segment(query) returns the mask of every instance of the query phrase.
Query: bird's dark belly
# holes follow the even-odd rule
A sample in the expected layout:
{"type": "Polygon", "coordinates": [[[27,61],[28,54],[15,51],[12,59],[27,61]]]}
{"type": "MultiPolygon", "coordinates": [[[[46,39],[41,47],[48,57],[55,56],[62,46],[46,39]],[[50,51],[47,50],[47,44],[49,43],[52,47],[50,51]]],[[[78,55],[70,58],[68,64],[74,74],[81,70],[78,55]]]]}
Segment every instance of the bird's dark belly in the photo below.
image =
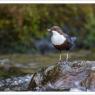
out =
{"type": "Polygon", "coordinates": [[[55,48],[59,50],[69,50],[71,48],[71,44],[67,42],[66,42],[61,45],[54,45],[55,48]]]}

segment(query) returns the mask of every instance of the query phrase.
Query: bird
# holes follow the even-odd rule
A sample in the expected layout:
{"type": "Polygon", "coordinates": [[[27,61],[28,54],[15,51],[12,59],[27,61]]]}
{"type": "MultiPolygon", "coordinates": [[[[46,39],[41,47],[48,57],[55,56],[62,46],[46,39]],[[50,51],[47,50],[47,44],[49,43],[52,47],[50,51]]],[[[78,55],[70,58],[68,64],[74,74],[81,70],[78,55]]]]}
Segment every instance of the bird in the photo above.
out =
{"type": "MultiPolygon", "coordinates": [[[[62,28],[58,26],[53,26],[47,30],[50,32],[51,32],[51,42],[56,49],[60,51],[60,54],[59,61],[62,61],[61,52],[63,50],[67,50],[68,51],[72,48],[74,47],[74,41],[77,40],[72,38],[72,37],[62,31],[64,30],[60,29],[62,28]]],[[[68,63],[68,52],[67,54],[66,60],[68,63]]]]}

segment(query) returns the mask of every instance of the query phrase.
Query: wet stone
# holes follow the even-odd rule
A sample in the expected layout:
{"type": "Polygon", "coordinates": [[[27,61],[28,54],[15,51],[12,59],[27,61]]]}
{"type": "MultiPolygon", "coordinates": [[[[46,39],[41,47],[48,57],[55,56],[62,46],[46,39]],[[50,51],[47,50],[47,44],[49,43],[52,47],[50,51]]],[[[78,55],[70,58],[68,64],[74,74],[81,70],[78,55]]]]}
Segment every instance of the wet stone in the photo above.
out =
{"type": "Polygon", "coordinates": [[[0,82],[0,91],[22,91],[27,90],[27,88],[32,77],[32,75],[25,75],[27,76],[13,77],[6,79],[2,79],[0,82]]]}
{"type": "Polygon", "coordinates": [[[71,91],[75,92],[79,91],[77,92],[90,91],[88,92],[93,91],[94,93],[95,89],[95,62],[93,61],[80,61],[66,62],[62,61],[64,62],[61,62],[57,64],[50,66],[46,68],[43,68],[37,72],[36,72],[32,75],[28,75],[15,77],[11,77],[6,79],[0,78],[0,91],[68,91],[72,92],[71,91]]]}
{"type": "Polygon", "coordinates": [[[93,62],[95,66],[95,62],[93,61],[80,61],[66,62],[62,61],[64,62],[61,62],[52,66],[50,66],[44,70],[37,72],[31,80],[30,84],[29,85],[28,90],[35,91],[68,91],[66,90],[71,91],[90,91],[94,89],[95,89],[95,83],[94,79],[95,80],[92,76],[95,76],[93,75],[91,76],[92,72],[92,68],[93,64],[93,62]],[[86,85],[90,85],[89,87],[86,85]],[[89,79],[90,76],[91,78],[89,79]],[[91,80],[92,78],[92,82],[91,80]],[[90,82],[87,82],[88,81],[90,82]]]}

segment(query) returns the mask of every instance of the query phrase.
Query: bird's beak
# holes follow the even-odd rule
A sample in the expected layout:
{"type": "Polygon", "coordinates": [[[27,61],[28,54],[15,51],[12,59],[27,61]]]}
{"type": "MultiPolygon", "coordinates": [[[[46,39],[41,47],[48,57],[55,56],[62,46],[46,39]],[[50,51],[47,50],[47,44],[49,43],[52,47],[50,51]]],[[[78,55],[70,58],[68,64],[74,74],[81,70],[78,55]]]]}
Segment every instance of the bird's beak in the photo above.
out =
{"type": "Polygon", "coordinates": [[[50,30],[52,29],[47,29],[48,32],[52,31],[50,30]]]}

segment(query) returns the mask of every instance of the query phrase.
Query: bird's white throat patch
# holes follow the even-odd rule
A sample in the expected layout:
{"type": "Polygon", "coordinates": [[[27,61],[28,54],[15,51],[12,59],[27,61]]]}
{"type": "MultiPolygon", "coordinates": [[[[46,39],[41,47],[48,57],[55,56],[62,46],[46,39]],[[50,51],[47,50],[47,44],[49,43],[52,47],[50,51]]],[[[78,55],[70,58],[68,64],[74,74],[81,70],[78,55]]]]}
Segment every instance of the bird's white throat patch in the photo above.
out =
{"type": "Polygon", "coordinates": [[[64,35],[61,34],[56,31],[52,31],[53,34],[51,38],[52,44],[56,45],[60,45],[64,43],[66,39],[64,36],[64,35]]]}

